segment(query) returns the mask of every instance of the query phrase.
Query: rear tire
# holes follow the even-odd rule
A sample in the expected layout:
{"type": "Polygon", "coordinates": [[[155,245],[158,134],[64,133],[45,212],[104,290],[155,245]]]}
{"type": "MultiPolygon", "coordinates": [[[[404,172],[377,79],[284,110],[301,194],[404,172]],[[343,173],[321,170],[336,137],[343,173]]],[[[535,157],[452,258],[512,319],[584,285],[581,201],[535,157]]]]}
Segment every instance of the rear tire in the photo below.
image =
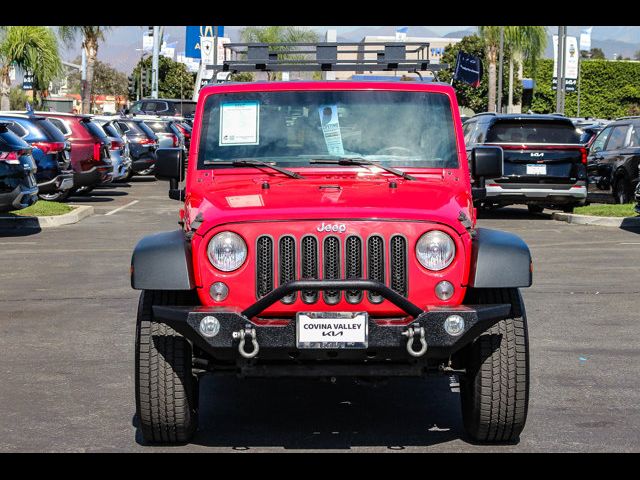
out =
{"type": "Polygon", "coordinates": [[[61,202],[66,200],[71,194],[71,190],[65,190],[63,191],[59,191],[52,193],[39,193],[38,195],[39,199],[49,201],[61,202]]]}
{"type": "Polygon", "coordinates": [[[142,291],[139,302],[136,333],[135,356],[135,382],[136,408],[144,441],[151,443],[185,443],[189,441],[197,429],[198,417],[197,407],[199,391],[197,378],[192,374],[192,352],[190,343],[169,326],[154,321],[152,317],[152,305],[194,305],[193,292],[173,291],[142,291]]]}
{"type": "Polygon", "coordinates": [[[532,204],[528,204],[527,207],[530,214],[539,214],[543,212],[544,208],[543,206],[539,205],[532,204]]]}
{"type": "Polygon", "coordinates": [[[573,205],[564,205],[566,206],[562,206],[561,210],[565,213],[573,213],[574,211],[575,206],[573,205]]]}
{"type": "Polygon", "coordinates": [[[516,442],[525,425],[528,407],[529,387],[529,365],[527,325],[524,305],[518,289],[512,289],[479,289],[470,292],[470,302],[479,304],[508,303],[512,304],[512,318],[502,320],[480,335],[468,348],[466,363],[466,373],[460,380],[463,423],[466,432],[474,441],[486,443],[516,442]]]}

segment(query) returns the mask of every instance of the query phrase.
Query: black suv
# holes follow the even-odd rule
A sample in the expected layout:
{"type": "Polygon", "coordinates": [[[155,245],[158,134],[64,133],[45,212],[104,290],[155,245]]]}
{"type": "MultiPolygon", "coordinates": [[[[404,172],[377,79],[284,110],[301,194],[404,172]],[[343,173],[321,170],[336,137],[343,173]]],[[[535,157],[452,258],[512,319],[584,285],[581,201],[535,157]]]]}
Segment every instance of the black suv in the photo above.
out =
{"type": "Polygon", "coordinates": [[[149,115],[174,116],[179,116],[187,118],[193,118],[197,103],[191,100],[183,99],[143,99],[133,103],[129,109],[129,113],[136,115],[144,114],[149,115]]]}
{"type": "Polygon", "coordinates": [[[36,171],[36,165],[31,153],[31,147],[9,129],[10,122],[0,122],[0,212],[4,212],[26,208],[37,201],[38,189],[34,175],[36,171]]]}
{"type": "Polygon", "coordinates": [[[537,213],[542,212],[543,208],[557,208],[570,213],[575,206],[584,205],[587,198],[586,149],[581,142],[580,135],[569,118],[557,115],[481,113],[473,117],[464,124],[465,144],[469,156],[475,146],[486,145],[502,146],[504,154],[504,177],[486,180],[486,195],[484,199],[477,201],[477,206],[485,207],[502,206],[513,204],[526,204],[530,212],[537,213]]]}
{"type": "Polygon", "coordinates": [[[630,203],[634,197],[634,190],[639,180],[640,148],[640,117],[623,117],[607,125],[593,141],[589,150],[588,161],[589,184],[592,191],[603,191],[611,193],[616,203],[630,203]]]}

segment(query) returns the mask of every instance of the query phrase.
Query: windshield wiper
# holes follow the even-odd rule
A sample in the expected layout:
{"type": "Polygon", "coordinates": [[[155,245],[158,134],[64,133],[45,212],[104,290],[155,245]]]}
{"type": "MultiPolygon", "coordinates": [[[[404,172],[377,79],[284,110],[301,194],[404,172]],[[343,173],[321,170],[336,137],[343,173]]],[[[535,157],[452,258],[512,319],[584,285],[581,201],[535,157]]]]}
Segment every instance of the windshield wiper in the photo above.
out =
{"type": "Polygon", "coordinates": [[[256,160],[252,160],[246,159],[244,160],[222,161],[213,161],[209,160],[204,162],[205,165],[229,165],[241,167],[244,166],[252,166],[256,167],[261,166],[265,167],[270,168],[286,175],[292,178],[303,179],[304,177],[296,172],[282,168],[264,161],[256,160]]]}
{"type": "Polygon", "coordinates": [[[309,163],[320,164],[332,164],[352,166],[356,166],[360,165],[365,166],[374,166],[388,172],[406,179],[407,180],[417,180],[417,178],[397,169],[383,165],[379,163],[368,160],[361,157],[351,157],[353,158],[343,157],[345,158],[333,159],[311,159],[309,163]]]}

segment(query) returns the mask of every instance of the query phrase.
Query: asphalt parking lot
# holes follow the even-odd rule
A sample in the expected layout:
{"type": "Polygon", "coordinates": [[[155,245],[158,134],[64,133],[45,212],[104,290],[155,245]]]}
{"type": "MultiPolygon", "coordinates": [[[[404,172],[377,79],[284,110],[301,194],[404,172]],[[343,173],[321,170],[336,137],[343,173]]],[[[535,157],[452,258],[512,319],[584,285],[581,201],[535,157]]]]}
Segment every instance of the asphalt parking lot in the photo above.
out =
{"type": "Polygon", "coordinates": [[[525,209],[507,208],[486,214],[480,225],[511,231],[526,239],[534,258],[534,286],[523,291],[528,317],[531,348],[531,384],[529,418],[519,444],[503,446],[477,446],[464,440],[458,394],[450,388],[448,377],[431,377],[426,380],[398,379],[374,387],[340,380],[335,384],[310,380],[240,380],[223,377],[207,377],[201,385],[200,430],[191,444],[178,447],[151,447],[143,445],[136,427],[133,382],[135,315],[138,293],[129,287],[129,259],[136,241],[148,233],[176,228],[179,203],[166,198],[166,184],[143,178],[125,184],[98,189],[90,197],[74,199],[73,203],[94,205],[97,214],[77,224],[35,232],[0,232],[2,285],[0,303],[0,451],[355,451],[378,452],[407,451],[523,451],[611,451],[640,452],[640,316],[638,312],[640,288],[640,231],[573,225],[552,221],[548,215],[530,216],[525,209]]]}

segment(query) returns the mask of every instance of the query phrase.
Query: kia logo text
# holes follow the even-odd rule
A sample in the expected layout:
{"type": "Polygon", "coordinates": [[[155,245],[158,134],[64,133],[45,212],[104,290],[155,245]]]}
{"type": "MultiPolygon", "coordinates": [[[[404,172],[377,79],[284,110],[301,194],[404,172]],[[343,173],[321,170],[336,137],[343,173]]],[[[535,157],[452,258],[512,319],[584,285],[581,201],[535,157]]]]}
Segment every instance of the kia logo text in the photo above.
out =
{"type": "Polygon", "coordinates": [[[327,224],[323,223],[317,227],[317,231],[320,232],[333,232],[344,233],[346,230],[346,225],[344,224],[327,224]]]}

